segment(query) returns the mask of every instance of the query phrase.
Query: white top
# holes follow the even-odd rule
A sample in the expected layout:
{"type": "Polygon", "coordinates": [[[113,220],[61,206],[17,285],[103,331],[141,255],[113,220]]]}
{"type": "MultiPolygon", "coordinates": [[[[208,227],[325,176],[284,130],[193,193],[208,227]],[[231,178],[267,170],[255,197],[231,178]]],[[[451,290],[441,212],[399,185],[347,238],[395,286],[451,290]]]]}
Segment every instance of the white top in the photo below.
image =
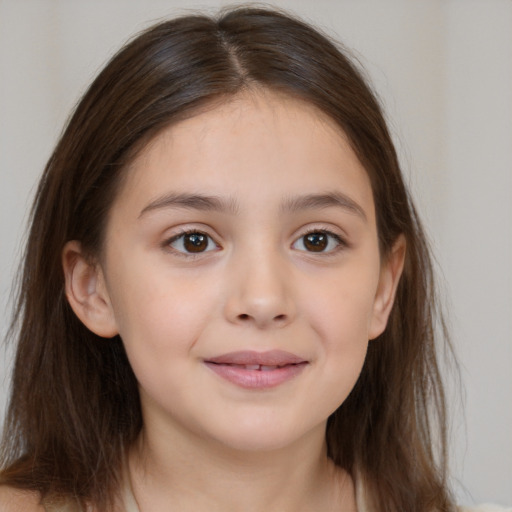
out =
{"type": "MultiPolygon", "coordinates": [[[[140,512],[128,480],[127,484],[125,486],[122,498],[124,506],[124,512],[140,512]]],[[[512,512],[512,508],[506,508],[491,504],[485,504],[474,507],[459,507],[457,512],[512,512]]],[[[360,486],[357,486],[356,493],[357,508],[358,512],[367,512],[367,508],[365,504],[364,493],[360,486]]],[[[47,507],[44,509],[48,512],[86,512],[88,511],[83,511],[76,506],[64,505],[66,506],[52,507],[47,507]]]]}
{"type": "MultiPolygon", "coordinates": [[[[491,504],[484,504],[476,507],[458,507],[458,512],[512,512],[512,508],[506,508],[491,504]]],[[[123,496],[123,500],[125,508],[125,512],[140,512],[129,483],[125,487],[123,496]]],[[[366,512],[367,509],[364,498],[364,493],[361,486],[357,486],[356,495],[357,508],[358,512],[366,512]]]]}
{"type": "Polygon", "coordinates": [[[512,508],[507,508],[492,504],[483,504],[478,506],[472,507],[459,507],[457,512],[512,512],[512,508]]]}

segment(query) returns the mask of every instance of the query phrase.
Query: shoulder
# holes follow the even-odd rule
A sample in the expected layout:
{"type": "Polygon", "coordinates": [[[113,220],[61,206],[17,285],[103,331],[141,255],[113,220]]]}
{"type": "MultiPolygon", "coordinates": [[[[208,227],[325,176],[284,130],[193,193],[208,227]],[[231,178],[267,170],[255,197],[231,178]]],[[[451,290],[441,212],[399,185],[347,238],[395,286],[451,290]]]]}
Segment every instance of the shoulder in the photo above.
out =
{"type": "Polygon", "coordinates": [[[4,485],[0,485],[0,508],[1,512],[45,512],[44,508],[41,504],[39,494],[36,492],[18,489],[4,485]]]}
{"type": "Polygon", "coordinates": [[[481,505],[472,507],[458,507],[457,512],[512,512],[512,508],[508,507],[504,507],[496,505],[490,504],[481,505]]]}

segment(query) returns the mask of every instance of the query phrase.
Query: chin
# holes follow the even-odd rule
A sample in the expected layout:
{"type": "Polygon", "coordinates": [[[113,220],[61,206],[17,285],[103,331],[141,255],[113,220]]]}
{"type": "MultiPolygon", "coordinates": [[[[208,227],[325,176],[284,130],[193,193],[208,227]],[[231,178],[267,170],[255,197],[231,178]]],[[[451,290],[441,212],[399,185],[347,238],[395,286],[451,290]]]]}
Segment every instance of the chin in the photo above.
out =
{"type": "Polygon", "coordinates": [[[303,443],[304,437],[310,436],[314,436],[323,441],[325,437],[325,422],[318,426],[307,429],[302,429],[297,425],[292,425],[276,424],[275,419],[273,424],[264,423],[257,421],[240,423],[233,423],[237,428],[224,433],[216,438],[226,447],[238,452],[251,453],[262,453],[275,452],[293,447],[298,443],[303,443]]]}

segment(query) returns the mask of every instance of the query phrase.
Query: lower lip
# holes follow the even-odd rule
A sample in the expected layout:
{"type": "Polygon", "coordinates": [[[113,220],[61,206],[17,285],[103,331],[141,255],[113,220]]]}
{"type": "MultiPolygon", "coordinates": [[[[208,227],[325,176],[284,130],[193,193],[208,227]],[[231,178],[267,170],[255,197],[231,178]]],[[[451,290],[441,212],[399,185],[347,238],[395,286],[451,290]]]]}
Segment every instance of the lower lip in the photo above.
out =
{"type": "Polygon", "coordinates": [[[251,370],[236,366],[206,362],[205,365],[222,378],[240,387],[248,389],[266,389],[276,387],[292,379],[297,376],[304,370],[308,363],[304,363],[289,365],[267,371],[259,370],[251,370]]]}

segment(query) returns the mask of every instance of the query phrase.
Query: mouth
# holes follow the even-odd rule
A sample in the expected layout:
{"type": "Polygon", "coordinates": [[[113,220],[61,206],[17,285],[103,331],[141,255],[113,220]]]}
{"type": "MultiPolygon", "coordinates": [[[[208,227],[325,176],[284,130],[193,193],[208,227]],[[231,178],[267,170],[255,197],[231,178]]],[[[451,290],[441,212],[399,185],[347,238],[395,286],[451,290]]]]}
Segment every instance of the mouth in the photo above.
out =
{"type": "MultiPolygon", "coordinates": [[[[277,369],[286,367],[291,365],[287,364],[283,365],[269,365],[249,364],[243,365],[239,364],[221,363],[216,363],[208,361],[206,363],[217,364],[221,364],[225,366],[229,366],[233,367],[247,370],[260,371],[273,371],[277,369]]],[[[302,363],[297,363],[300,364],[302,363]]]]}
{"type": "Polygon", "coordinates": [[[280,350],[272,350],[264,352],[248,351],[242,351],[232,352],[209,358],[206,361],[211,363],[238,366],[247,366],[282,367],[294,364],[299,364],[307,362],[304,358],[292,353],[280,350]]]}
{"type": "Polygon", "coordinates": [[[220,377],[237,386],[247,389],[264,389],[271,388],[281,385],[299,375],[309,365],[309,361],[289,352],[275,350],[264,352],[246,351],[234,352],[221,355],[204,360],[205,365],[220,377]]]}

